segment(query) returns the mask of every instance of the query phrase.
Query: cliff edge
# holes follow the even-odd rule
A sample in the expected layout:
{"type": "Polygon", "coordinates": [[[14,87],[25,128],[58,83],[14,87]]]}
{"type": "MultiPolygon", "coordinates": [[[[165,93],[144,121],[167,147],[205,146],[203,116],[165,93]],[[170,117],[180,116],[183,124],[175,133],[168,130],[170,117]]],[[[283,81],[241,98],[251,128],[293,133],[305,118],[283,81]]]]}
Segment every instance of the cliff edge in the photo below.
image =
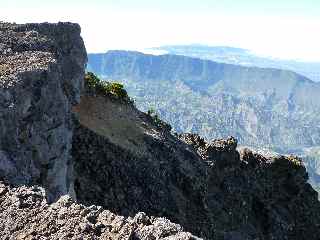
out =
{"type": "Polygon", "coordinates": [[[0,23],[0,140],[0,176],[4,177],[14,184],[39,184],[45,186],[49,201],[54,200],[58,197],[73,190],[68,176],[71,169],[69,165],[73,123],[72,121],[71,106],[79,102],[87,59],[85,47],[80,36],[80,27],[76,24],[67,23],[49,24],[29,24],[21,25],[0,23]]]}
{"type": "Polygon", "coordinates": [[[78,25],[69,23],[47,24],[27,24],[21,25],[0,23],[0,225],[1,239],[147,239],[185,240],[198,239],[195,235],[205,239],[232,240],[263,239],[318,239],[320,234],[320,205],[316,193],[307,181],[308,175],[301,161],[295,157],[265,157],[249,150],[237,151],[237,140],[232,137],[208,142],[196,134],[171,134],[169,126],[151,113],[147,114],[137,110],[120,85],[103,83],[97,78],[94,83],[85,75],[86,53],[78,25]]]}

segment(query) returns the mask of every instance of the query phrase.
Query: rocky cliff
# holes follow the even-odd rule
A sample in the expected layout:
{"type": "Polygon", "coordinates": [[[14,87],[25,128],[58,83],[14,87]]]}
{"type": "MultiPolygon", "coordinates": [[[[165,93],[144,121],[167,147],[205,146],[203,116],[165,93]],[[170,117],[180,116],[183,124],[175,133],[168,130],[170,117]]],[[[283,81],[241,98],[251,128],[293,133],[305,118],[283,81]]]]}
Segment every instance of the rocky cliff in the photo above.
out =
{"type": "Polygon", "coordinates": [[[71,106],[79,102],[81,87],[83,82],[86,59],[86,51],[80,35],[80,26],[70,23],[48,24],[35,24],[17,25],[0,23],[0,66],[1,76],[0,85],[0,176],[4,176],[16,184],[39,184],[46,187],[49,200],[53,200],[57,197],[72,191],[69,176],[71,169],[69,165],[72,134],[71,106]]]}
{"type": "Polygon", "coordinates": [[[187,230],[206,239],[317,239],[319,233],[320,211],[317,194],[307,182],[307,173],[300,160],[294,157],[267,158],[246,149],[240,153],[236,151],[237,141],[233,138],[206,143],[199,135],[183,134],[178,138],[152,124],[148,116],[135,110],[133,106],[123,105],[105,98],[103,106],[122,111],[122,116],[110,117],[111,113],[104,114],[109,110],[97,107],[96,103],[87,105],[90,101],[81,101],[79,109],[81,124],[76,128],[74,136],[73,153],[75,161],[75,189],[80,201],[85,204],[94,203],[105,207],[121,215],[133,215],[138,211],[143,211],[151,215],[164,216],[182,225],[187,230]],[[91,119],[98,119],[109,124],[90,129],[90,125],[87,121],[87,114],[83,115],[82,106],[90,112],[91,119]],[[102,129],[114,125],[110,122],[132,122],[123,129],[102,129]],[[135,138],[126,138],[126,134],[136,130],[140,131],[135,138]],[[123,142],[119,144],[118,138],[122,138],[123,142]]]}
{"type": "Polygon", "coordinates": [[[317,194],[307,182],[308,177],[305,168],[299,159],[294,157],[265,157],[246,149],[241,152],[237,152],[237,140],[231,137],[225,140],[215,140],[208,143],[198,135],[190,134],[175,135],[170,132],[170,128],[155,117],[137,110],[132,102],[99,84],[83,80],[86,56],[78,25],[68,23],[15,25],[1,23],[0,41],[1,47],[0,134],[0,225],[1,239],[161,239],[184,240],[199,239],[193,235],[208,239],[317,239],[320,234],[320,205],[317,194]]]}
{"type": "MultiPolygon", "coordinates": [[[[107,80],[118,81],[125,85],[128,92],[135,100],[136,106],[143,111],[154,108],[161,118],[168,122],[177,133],[193,132],[202,136],[207,140],[232,136],[237,138],[239,145],[257,149],[265,149],[276,153],[300,155],[308,165],[308,169],[313,187],[320,188],[319,180],[320,164],[319,158],[314,156],[312,149],[320,147],[320,102],[317,98],[320,94],[320,83],[313,82],[305,77],[291,71],[269,68],[248,67],[237,65],[227,64],[183,56],[169,55],[163,55],[157,56],[128,51],[109,51],[104,54],[88,54],[88,68],[107,80]]],[[[207,49],[202,50],[214,53],[215,49],[207,49]]],[[[192,49],[187,48],[186,52],[192,49]]],[[[178,54],[183,53],[172,51],[178,54]]]]}
{"type": "MultiPolygon", "coordinates": [[[[119,216],[95,206],[89,208],[72,201],[70,197],[77,199],[74,190],[74,182],[73,159],[71,153],[75,123],[72,110],[73,106],[79,104],[84,77],[85,64],[87,60],[85,48],[80,35],[80,27],[76,24],[67,23],[49,24],[28,24],[20,25],[4,23],[0,23],[0,183],[0,239],[195,239],[190,233],[184,233],[182,227],[164,218],[147,217],[143,212],[132,218],[119,216]]],[[[81,173],[77,172],[79,177],[81,173]]]]}

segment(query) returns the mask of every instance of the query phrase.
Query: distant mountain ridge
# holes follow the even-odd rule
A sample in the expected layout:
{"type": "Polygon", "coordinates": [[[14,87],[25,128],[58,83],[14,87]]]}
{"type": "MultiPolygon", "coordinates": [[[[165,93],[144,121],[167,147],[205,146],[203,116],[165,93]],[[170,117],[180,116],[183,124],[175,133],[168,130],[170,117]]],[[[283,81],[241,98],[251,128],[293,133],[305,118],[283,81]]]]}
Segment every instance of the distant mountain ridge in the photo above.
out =
{"type": "Polygon", "coordinates": [[[208,138],[217,138],[232,135],[240,139],[246,139],[245,145],[276,147],[280,144],[288,149],[320,145],[320,128],[318,123],[320,119],[320,103],[317,98],[320,92],[320,85],[303,76],[287,70],[271,69],[265,69],[254,67],[246,67],[175,55],[164,55],[156,56],[127,51],[110,51],[105,54],[89,54],[89,69],[106,78],[124,82],[130,94],[135,97],[139,107],[145,110],[149,107],[154,106],[163,118],[172,124],[175,130],[180,131],[190,130],[199,133],[208,138]],[[186,120],[193,117],[192,121],[186,120]],[[229,105],[229,109],[224,108],[229,105]]]}
{"type": "Polygon", "coordinates": [[[292,60],[278,59],[270,57],[258,55],[251,51],[246,49],[222,46],[209,46],[197,44],[191,45],[173,45],[163,46],[156,48],[148,49],[147,52],[155,51],[170,54],[181,55],[200,58],[201,59],[211,60],[219,62],[226,63],[241,65],[246,66],[252,66],[268,68],[277,68],[291,70],[306,76],[311,79],[318,82],[320,81],[320,62],[307,62],[300,60],[292,60]]]}
{"type": "Polygon", "coordinates": [[[105,79],[118,81],[123,83],[131,96],[134,97],[137,107],[144,111],[154,107],[162,119],[170,123],[176,132],[194,132],[203,136],[207,139],[222,138],[229,136],[234,136],[239,140],[239,144],[257,149],[263,148],[272,151],[284,154],[296,154],[304,158],[314,187],[320,188],[320,154],[310,154],[309,149],[320,147],[320,100],[320,84],[291,71],[266,68],[246,67],[203,60],[183,56],[169,55],[154,56],[137,52],[117,51],[110,51],[104,54],[88,54],[89,62],[88,69],[96,73],[105,79]]]}

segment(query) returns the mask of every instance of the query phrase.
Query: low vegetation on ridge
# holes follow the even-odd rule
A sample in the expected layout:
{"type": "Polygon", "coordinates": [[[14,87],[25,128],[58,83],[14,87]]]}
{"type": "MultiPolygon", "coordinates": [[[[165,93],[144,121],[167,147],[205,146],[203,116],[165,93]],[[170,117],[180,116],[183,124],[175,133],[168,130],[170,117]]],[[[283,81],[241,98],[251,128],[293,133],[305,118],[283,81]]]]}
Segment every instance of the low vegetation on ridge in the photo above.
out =
{"type": "Polygon", "coordinates": [[[172,129],[171,125],[161,120],[155,109],[151,108],[147,111],[147,114],[152,120],[157,127],[168,130],[169,131],[173,130],[172,129]]]}
{"type": "Polygon", "coordinates": [[[91,90],[93,90],[97,93],[99,93],[103,95],[110,95],[116,97],[117,99],[124,100],[124,101],[132,103],[134,101],[128,96],[127,92],[122,84],[115,82],[109,82],[100,80],[95,74],[91,72],[87,72],[85,76],[85,83],[87,87],[91,90]]]}

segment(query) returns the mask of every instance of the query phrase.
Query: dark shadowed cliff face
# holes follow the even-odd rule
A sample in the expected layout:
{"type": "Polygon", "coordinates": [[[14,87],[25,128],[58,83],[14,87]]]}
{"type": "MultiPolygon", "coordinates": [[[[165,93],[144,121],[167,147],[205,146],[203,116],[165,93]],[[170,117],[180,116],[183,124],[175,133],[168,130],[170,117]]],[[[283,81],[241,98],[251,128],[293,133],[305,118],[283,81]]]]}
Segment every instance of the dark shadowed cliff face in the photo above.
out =
{"type": "Polygon", "coordinates": [[[267,158],[245,149],[240,153],[236,150],[237,140],[231,137],[225,140],[217,140],[207,143],[200,136],[191,134],[171,135],[169,127],[154,117],[138,111],[128,98],[123,99],[116,94],[102,90],[97,91],[87,86],[82,92],[86,56],[78,25],[68,23],[15,25],[0,23],[1,70],[0,111],[0,239],[73,239],[190,240],[198,239],[194,234],[207,239],[236,239],[240,240],[271,239],[318,240],[320,233],[320,206],[316,193],[307,182],[307,173],[300,160],[293,157],[267,158]]]}
{"type": "Polygon", "coordinates": [[[318,239],[320,224],[320,205],[317,199],[317,194],[307,182],[308,177],[304,167],[299,159],[292,157],[267,158],[246,149],[240,153],[236,151],[237,141],[233,138],[218,140],[208,143],[197,135],[183,134],[178,138],[166,130],[158,127],[148,115],[140,112],[130,104],[89,92],[82,96],[81,103],[74,109],[78,116],[80,122],[74,133],[72,154],[74,158],[75,180],[75,189],[80,203],[101,205],[121,215],[133,215],[138,211],[143,211],[150,215],[167,217],[183,226],[186,230],[206,239],[318,239]]]}

